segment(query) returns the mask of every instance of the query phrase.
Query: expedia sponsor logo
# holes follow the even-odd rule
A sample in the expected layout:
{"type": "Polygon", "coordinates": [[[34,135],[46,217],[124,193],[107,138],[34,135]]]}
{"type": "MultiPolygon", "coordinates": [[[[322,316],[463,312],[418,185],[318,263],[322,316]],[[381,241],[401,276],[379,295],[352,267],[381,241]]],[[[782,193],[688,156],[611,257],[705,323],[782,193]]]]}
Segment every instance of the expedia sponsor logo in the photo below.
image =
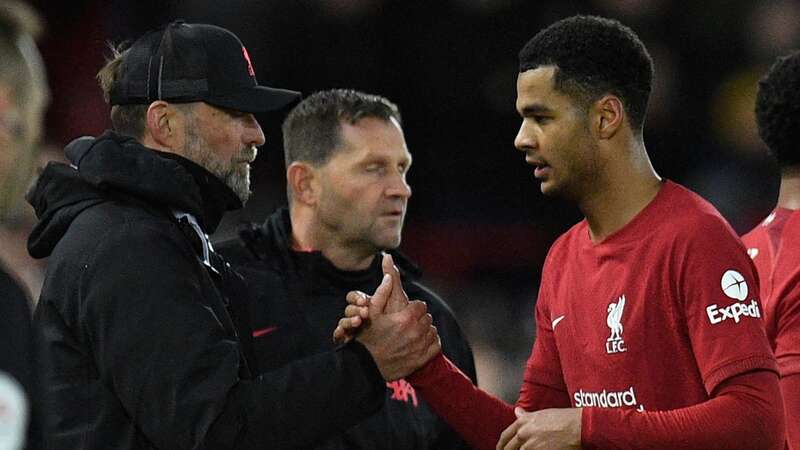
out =
{"type": "MultiPolygon", "coordinates": [[[[751,299],[750,303],[735,303],[728,306],[721,307],[716,304],[711,305],[705,308],[711,324],[717,324],[729,319],[733,319],[735,323],[739,323],[742,317],[746,317],[761,318],[760,308],[756,299],[751,299]]],[[[738,272],[734,270],[728,270],[723,275],[721,281],[721,287],[725,295],[732,299],[742,302],[746,299],[749,291],[748,286],[743,276],[738,272]]]]}
{"type": "Polygon", "coordinates": [[[604,390],[601,392],[587,392],[582,389],[574,393],[573,397],[576,408],[585,407],[619,408],[622,407],[639,407],[633,387],[631,385],[627,390],[617,392],[604,390]]]}
{"type": "Polygon", "coordinates": [[[760,308],[756,300],[754,298],[749,304],[739,303],[735,303],[726,307],[719,308],[716,304],[707,307],[706,310],[711,324],[717,324],[729,319],[733,319],[735,323],[739,323],[742,317],[748,317],[761,318],[760,308]]]}
{"type": "Polygon", "coordinates": [[[720,283],[723,291],[728,297],[741,301],[745,300],[749,291],[748,289],[748,285],[743,276],[738,271],[732,270],[728,270],[723,275],[720,283]]]}

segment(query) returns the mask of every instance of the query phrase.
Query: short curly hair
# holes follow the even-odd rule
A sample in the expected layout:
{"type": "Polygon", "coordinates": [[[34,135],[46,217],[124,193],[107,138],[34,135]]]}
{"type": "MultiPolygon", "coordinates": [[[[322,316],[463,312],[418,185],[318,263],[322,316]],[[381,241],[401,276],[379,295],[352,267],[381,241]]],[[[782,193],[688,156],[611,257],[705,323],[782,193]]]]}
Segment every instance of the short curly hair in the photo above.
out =
{"type": "Polygon", "coordinates": [[[653,61],[643,43],[632,30],[615,20],[594,16],[579,15],[557,21],[541,31],[528,41],[519,53],[520,73],[543,66],[555,66],[555,88],[587,106],[605,94],[610,93],[620,98],[629,116],[632,128],[639,132],[643,125],[653,79],[653,61]]]}
{"type": "Polygon", "coordinates": [[[781,167],[796,165],[800,164],[800,153],[796,148],[800,139],[800,51],[795,51],[787,55],[778,58],[764,77],[760,80],[756,99],[755,112],[759,135],[774,156],[781,167]]]}

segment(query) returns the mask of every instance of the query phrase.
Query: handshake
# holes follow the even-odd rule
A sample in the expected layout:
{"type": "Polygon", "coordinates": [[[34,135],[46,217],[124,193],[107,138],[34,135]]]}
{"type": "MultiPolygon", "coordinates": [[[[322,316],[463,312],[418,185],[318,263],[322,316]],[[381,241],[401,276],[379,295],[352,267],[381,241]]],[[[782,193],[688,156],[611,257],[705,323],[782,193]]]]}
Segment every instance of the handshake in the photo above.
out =
{"type": "Polygon", "coordinates": [[[441,351],[441,342],[436,328],[432,323],[432,317],[427,311],[427,305],[420,300],[410,301],[402,286],[399,272],[390,255],[384,254],[382,264],[384,276],[380,284],[372,296],[359,291],[350,291],[346,297],[348,304],[345,310],[345,317],[340,320],[333,334],[334,343],[343,344],[354,339],[366,347],[372,356],[384,379],[390,381],[400,379],[418,370],[441,351]]]}

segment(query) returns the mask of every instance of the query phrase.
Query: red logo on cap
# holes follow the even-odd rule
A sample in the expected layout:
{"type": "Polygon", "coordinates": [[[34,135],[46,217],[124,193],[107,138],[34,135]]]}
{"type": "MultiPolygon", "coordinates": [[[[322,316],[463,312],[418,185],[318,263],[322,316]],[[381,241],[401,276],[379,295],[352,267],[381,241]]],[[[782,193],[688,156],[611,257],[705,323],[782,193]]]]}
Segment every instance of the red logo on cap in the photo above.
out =
{"type": "Polygon", "coordinates": [[[242,47],[242,49],[243,55],[247,63],[248,72],[251,77],[255,77],[255,73],[248,53],[245,47],[242,47]]]}

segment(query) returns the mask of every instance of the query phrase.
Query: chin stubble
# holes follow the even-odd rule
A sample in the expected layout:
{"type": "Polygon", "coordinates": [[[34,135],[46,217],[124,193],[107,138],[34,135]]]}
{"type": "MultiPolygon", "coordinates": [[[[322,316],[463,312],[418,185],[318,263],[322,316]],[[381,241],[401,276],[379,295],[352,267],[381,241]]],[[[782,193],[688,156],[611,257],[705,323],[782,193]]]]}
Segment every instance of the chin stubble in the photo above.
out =
{"type": "Polygon", "coordinates": [[[248,157],[253,151],[250,147],[242,147],[226,164],[218,160],[203,137],[197,132],[193,123],[186,127],[185,139],[187,157],[210,172],[224,183],[233,191],[244,205],[251,195],[249,173],[249,164],[243,170],[239,171],[237,162],[248,157]]]}

